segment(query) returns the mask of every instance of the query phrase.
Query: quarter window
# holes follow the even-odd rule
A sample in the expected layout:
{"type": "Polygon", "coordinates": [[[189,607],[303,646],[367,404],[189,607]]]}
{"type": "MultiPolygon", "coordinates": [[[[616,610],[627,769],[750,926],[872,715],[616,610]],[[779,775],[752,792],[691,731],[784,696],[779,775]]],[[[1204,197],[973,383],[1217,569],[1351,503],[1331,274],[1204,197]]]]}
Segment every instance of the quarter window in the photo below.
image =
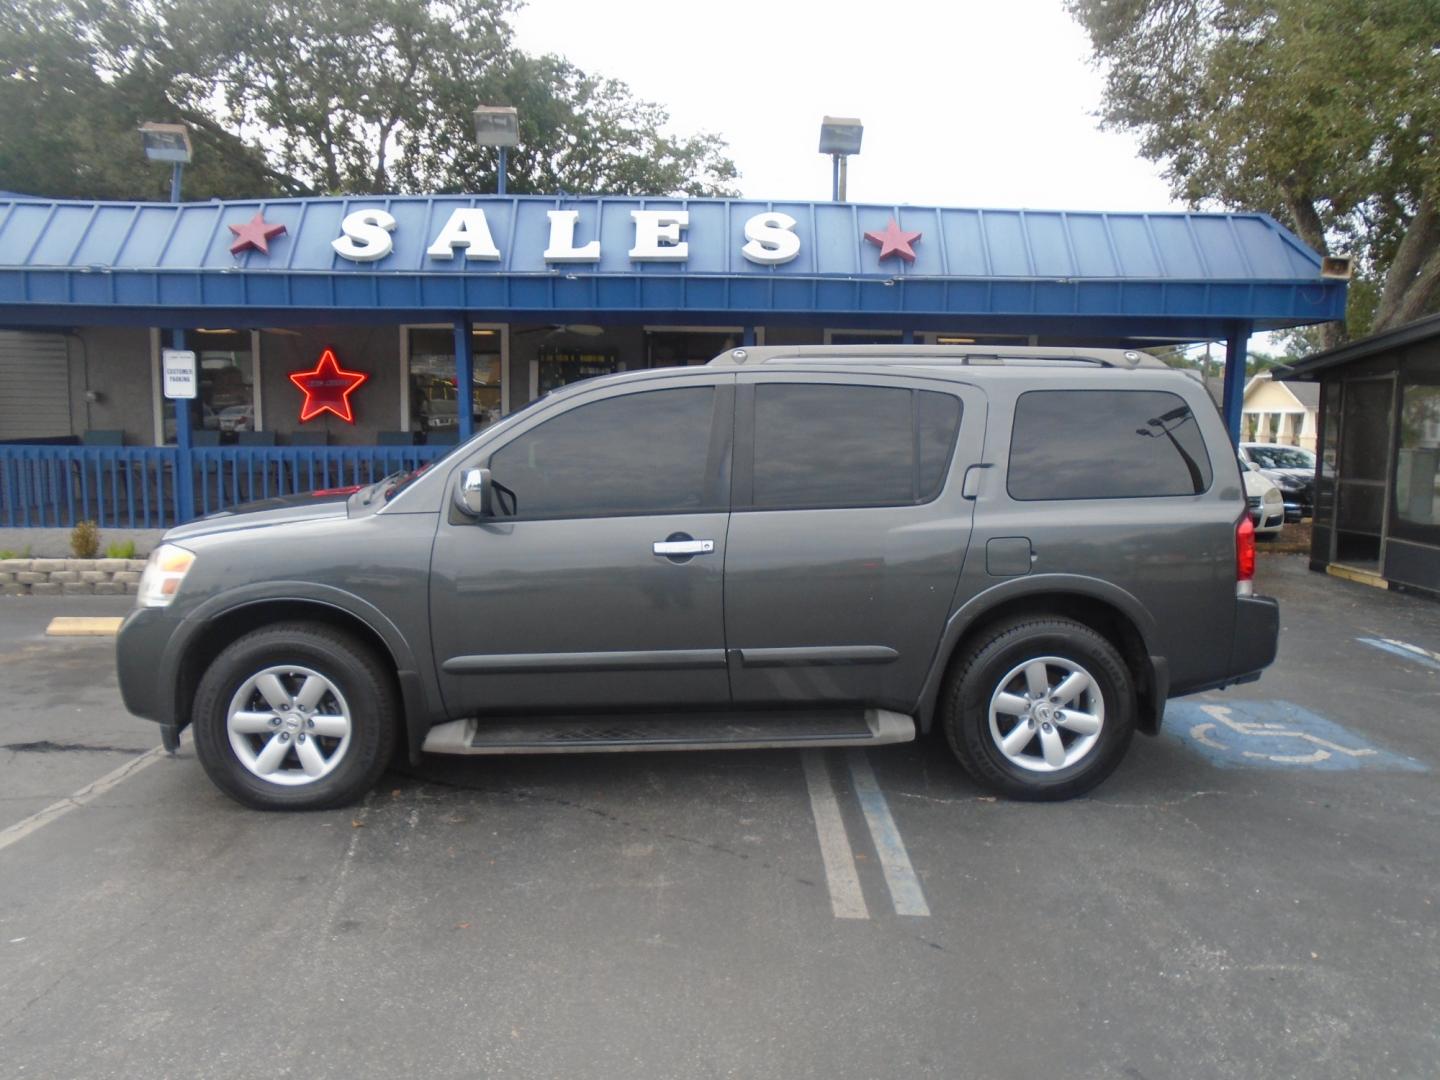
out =
{"type": "Polygon", "coordinates": [[[610,398],[578,406],[520,435],[492,454],[489,466],[494,480],[515,494],[515,516],[522,518],[565,518],[695,512],[725,508],[718,493],[723,489],[725,461],[712,461],[712,415],[716,395],[713,386],[645,392],[610,398]]]}
{"type": "Polygon", "coordinates": [[[1020,500],[1119,498],[1194,495],[1207,491],[1213,478],[1209,457],[1194,414],[1184,400],[1174,393],[1150,391],[1082,391],[1033,391],[1022,394],[1016,404],[1007,486],[1011,497],[1020,500]]]}
{"type": "Polygon", "coordinates": [[[766,509],[843,507],[912,504],[933,498],[943,485],[960,420],[960,401],[951,395],[902,388],[840,385],[766,384],[756,386],[753,507],[766,509]]]}

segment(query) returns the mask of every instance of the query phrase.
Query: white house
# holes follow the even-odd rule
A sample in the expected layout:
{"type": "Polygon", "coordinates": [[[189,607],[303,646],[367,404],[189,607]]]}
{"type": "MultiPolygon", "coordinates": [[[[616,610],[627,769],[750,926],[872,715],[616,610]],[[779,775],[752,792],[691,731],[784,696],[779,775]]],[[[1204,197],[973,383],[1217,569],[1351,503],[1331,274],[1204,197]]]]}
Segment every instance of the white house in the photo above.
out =
{"type": "Polygon", "coordinates": [[[1315,451],[1320,388],[1317,383],[1301,382],[1275,382],[1269,372],[1256,375],[1249,380],[1244,391],[1241,432],[1245,441],[1294,445],[1315,451]]]}

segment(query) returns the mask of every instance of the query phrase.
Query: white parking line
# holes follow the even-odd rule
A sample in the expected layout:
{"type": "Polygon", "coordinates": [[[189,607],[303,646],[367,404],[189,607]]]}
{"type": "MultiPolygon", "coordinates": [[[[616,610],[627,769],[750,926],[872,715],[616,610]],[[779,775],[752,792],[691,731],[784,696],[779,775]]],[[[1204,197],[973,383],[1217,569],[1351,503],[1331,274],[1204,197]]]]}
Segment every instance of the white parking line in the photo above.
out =
{"type": "Polygon", "coordinates": [[[849,763],[857,795],[878,854],[897,915],[929,917],[930,910],[887,802],[864,751],[852,750],[849,754],[849,763]]]}
{"type": "Polygon", "coordinates": [[[54,821],[104,794],[126,779],[167,755],[163,747],[157,747],[130,760],[69,796],[0,831],[0,851],[28,836],[54,821]]]}
{"type": "Polygon", "coordinates": [[[860,885],[852,851],[822,751],[802,751],[802,761],[822,856],[834,918],[867,919],[869,914],[860,885]]]}

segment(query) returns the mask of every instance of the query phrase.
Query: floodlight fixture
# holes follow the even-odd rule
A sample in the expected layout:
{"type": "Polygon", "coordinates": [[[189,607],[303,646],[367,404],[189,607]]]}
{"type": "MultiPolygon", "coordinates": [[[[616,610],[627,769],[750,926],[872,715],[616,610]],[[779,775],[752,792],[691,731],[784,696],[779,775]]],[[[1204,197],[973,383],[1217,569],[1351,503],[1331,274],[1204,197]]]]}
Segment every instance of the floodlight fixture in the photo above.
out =
{"type": "Polygon", "coordinates": [[[188,127],[184,124],[172,123],[147,122],[139,128],[145,155],[149,160],[183,165],[191,161],[192,150],[188,127]]]}
{"type": "Polygon", "coordinates": [[[506,193],[507,149],[518,145],[519,139],[518,112],[516,108],[507,106],[490,106],[480,105],[473,112],[477,144],[496,147],[498,152],[497,192],[502,195],[506,193]]]}
{"type": "Polygon", "coordinates": [[[863,134],[863,125],[859,119],[826,116],[822,119],[819,153],[834,155],[851,155],[860,153],[863,134]]]}
{"type": "Polygon", "coordinates": [[[516,108],[505,106],[482,106],[477,107],[473,114],[477,141],[481,146],[513,147],[519,144],[518,112],[516,108]]]}

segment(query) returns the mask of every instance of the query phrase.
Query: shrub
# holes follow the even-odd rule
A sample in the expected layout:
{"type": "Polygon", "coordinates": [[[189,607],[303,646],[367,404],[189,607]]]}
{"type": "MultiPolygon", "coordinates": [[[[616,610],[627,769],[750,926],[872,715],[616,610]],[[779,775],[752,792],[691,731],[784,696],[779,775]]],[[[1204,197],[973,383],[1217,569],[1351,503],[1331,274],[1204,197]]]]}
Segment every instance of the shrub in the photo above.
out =
{"type": "Polygon", "coordinates": [[[80,521],[71,532],[70,544],[73,555],[77,558],[83,558],[87,559],[96,557],[99,550],[100,534],[98,527],[94,521],[80,521]]]}
{"type": "Polygon", "coordinates": [[[124,540],[126,541],[110,543],[105,549],[107,558],[116,559],[135,559],[136,547],[134,540],[124,540]]]}

